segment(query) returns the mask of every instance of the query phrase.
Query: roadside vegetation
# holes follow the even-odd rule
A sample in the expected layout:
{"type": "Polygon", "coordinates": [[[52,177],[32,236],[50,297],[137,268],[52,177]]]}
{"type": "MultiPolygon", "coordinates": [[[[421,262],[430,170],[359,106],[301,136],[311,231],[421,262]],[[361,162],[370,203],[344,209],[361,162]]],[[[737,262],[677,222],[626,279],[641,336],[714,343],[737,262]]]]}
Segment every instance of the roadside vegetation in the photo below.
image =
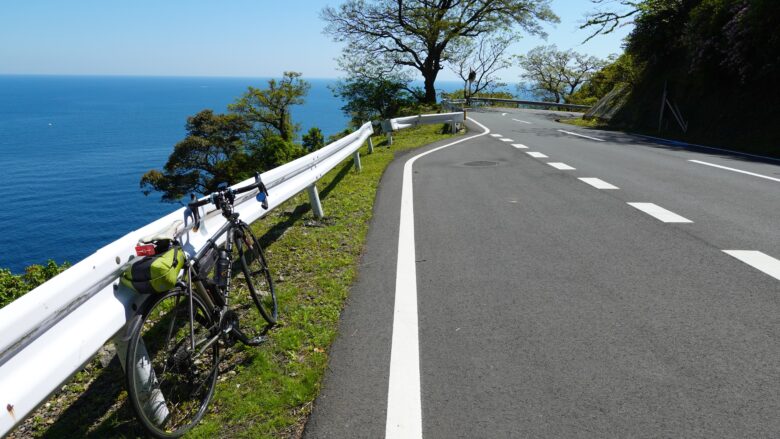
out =
{"type": "Polygon", "coordinates": [[[0,308],[1,308],[65,270],[71,265],[67,262],[59,265],[54,261],[50,260],[44,265],[34,265],[28,266],[23,274],[13,274],[9,269],[0,269],[0,308]]]}
{"type": "Polygon", "coordinates": [[[584,27],[593,29],[595,39],[599,33],[606,33],[627,22],[633,22],[635,27],[626,40],[624,53],[594,75],[592,80],[571,96],[573,102],[591,103],[601,98],[618,86],[625,89],[606,110],[612,110],[606,119],[598,114],[592,116],[609,123],[610,127],[728,148],[745,152],[780,157],[777,141],[780,136],[780,126],[773,122],[779,117],[776,104],[780,99],[780,89],[774,86],[780,79],[780,40],[776,31],[780,25],[780,10],[775,0],[621,0],[616,2],[593,1],[604,8],[591,15],[584,27]],[[685,126],[681,126],[671,109],[676,109],[685,126]]]}

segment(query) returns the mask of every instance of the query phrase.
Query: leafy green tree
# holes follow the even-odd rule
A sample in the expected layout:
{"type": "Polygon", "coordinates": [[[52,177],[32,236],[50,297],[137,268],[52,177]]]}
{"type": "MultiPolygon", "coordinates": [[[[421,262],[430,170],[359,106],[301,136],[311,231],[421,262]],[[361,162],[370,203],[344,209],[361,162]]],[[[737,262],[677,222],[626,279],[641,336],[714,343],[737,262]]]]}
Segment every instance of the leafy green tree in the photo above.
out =
{"type": "Polygon", "coordinates": [[[524,71],[520,76],[531,84],[531,90],[535,91],[545,99],[550,99],[557,103],[564,101],[581,86],[588,81],[594,73],[607,65],[604,61],[592,56],[588,56],[571,50],[561,51],[554,45],[536,47],[526,54],[517,57],[519,64],[524,71]]]}
{"type": "Polygon", "coordinates": [[[188,134],[186,138],[175,145],[173,152],[162,170],[151,170],[144,174],[139,183],[145,196],[155,191],[162,193],[162,201],[174,202],[191,192],[205,194],[216,190],[219,184],[225,182],[234,182],[251,176],[253,172],[252,166],[254,160],[246,146],[246,140],[252,125],[240,114],[216,114],[211,110],[204,110],[187,119],[186,129],[188,134]]]}
{"type": "Polygon", "coordinates": [[[292,123],[291,112],[291,106],[304,104],[304,97],[310,89],[310,84],[301,79],[301,73],[295,72],[284,72],[281,80],[272,79],[268,81],[268,87],[264,89],[249,87],[248,91],[234,103],[229,106],[230,111],[243,116],[247,120],[255,125],[254,132],[262,138],[277,136],[288,142],[293,142],[300,125],[292,123]]]}
{"type": "Polygon", "coordinates": [[[625,53],[617,57],[614,56],[610,58],[610,63],[592,75],[589,81],[585,82],[580,89],[568,97],[568,101],[575,104],[592,105],[611,91],[618,85],[632,85],[636,82],[639,71],[630,54],[625,53]]]}
{"type": "Polygon", "coordinates": [[[253,151],[252,160],[253,168],[248,169],[249,171],[244,178],[247,178],[253,174],[255,170],[260,171],[268,170],[286,163],[304,155],[305,151],[301,146],[291,141],[286,140],[278,136],[274,136],[266,138],[259,148],[253,151]]]}
{"type": "Polygon", "coordinates": [[[302,136],[302,143],[303,149],[307,152],[311,152],[320,149],[325,145],[324,141],[324,137],[322,131],[316,127],[312,127],[307,133],[302,136]]]}
{"type": "Polygon", "coordinates": [[[338,82],[334,88],[334,95],[346,102],[342,109],[344,113],[352,118],[352,124],[357,126],[367,121],[379,119],[388,119],[397,116],[403,107],[413,105],[416,101],[406,89],[408,84],[402,80],[391,78],[384,78],[373,79],[365,77],[350,77],[338,82]]]}
{"type": "Polygon", "coordinates": [[[4,306],[42,284],[53,277],[69,268],[70,264],[66,262],[61,265],[57,265],[54,261],[50,260],[44,265],[32,265],[26,268],[24,273],[20,275],[14,275],[10,270],[4,269],[0,269],[0,308],[4,306]]]}
{"type": "Polygon", "coordinates": [[[162,193],[162,201],[176,202],[189,193],[205,194],[215,191],[221,183],[234,183],[250,177],[256,172],[261,172],[283,164],[304,154],[303,148],[293,142],[299,126],[292,122],[290,106],[302,104],[310,85],[300,78],[300,73],[286,72],[281,80],[269,79],[267,90],[250,87],[247,92],[229,107],[230,112],[226,114],[216,114],[211,110],[204,110],[186,120],[187,137],[177,144],[162,170],[151,169],[142,176],[140,186],[146,196],[156,191],[162,193]]]}
{"type": "Polygon", "coordinates": [[[533,34],[543,34],[540,21],[556,22],[557,18],[549,8],[549,0],[479,0],[457,1],[403,0],[347,0],[336,9],[329,6],[322,11],[322,17],[327,23],[326,30],[337,42],[347,42],[346,53],[350,56],[362,60],[380,59],[394,70],[415,69],[422,75],[424,82],[424,94],[419,97],[422,103],[435,104],[436,100],[435,82],[438,74],[452,58],[451,44],[463,38],[473,38],[485,34],[505,32],[515,29],[521,29],[533,34]]]}

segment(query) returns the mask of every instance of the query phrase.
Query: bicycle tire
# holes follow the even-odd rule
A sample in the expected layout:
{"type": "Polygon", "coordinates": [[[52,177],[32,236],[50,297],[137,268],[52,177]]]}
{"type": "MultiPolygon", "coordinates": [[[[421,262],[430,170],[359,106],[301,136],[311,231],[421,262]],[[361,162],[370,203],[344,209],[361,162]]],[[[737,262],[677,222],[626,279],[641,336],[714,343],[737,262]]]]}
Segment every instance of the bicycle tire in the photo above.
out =
{"type": "MultiPolygon", "coordinates": [[[[214,393],[219,363],[219,342],[214,342],[194,360],[191,355],[189,296],[184,290],[177,288],[148,301],[135,325],[130,338],[125,365],[127,382],[128,397],[139,420],[152,435],[159,438],[173,438],[180,437],[195,426],[203,416],[214,393]]],[[[197,296],[193,296],[194,326],[195,338],[200,342],[213,338],[213,320],[203,303],[197,296]]]]}
{"type": "Polygon", "coordinates": [[[247,224],[242,224],[240,229],[241,237],[237,240],[239,256],[244,281],[251,297],[262,316],[268,325],[267,329],[274,326],[277,322],[278,315],[277,300],[271,273],[261,246],[247,224]]]}

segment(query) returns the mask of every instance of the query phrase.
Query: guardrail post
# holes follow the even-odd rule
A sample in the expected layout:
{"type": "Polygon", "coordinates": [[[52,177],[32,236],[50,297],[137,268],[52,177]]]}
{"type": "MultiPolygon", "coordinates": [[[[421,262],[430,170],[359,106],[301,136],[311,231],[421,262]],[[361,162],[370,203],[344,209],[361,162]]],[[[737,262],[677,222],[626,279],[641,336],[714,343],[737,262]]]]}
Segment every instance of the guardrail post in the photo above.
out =
{"type": "Polygon", "coordinates": [[[358,172],[362,171],[362,166],[360,158],[359,150],[354,152],[353,156],[354,162],[355,167],[358,172]]]}
{"type": "Polygon", "coordinates": [[[391,146],[392,146],[393,142],[392,132],[387,132],[387,141],[388,147],[391,146]]]}
{"type": "Polygon", "coordinates": [[[151,366],[151,361],[142,339],[140,340],[137,348],[139,356],[138,361],[131,365],[126,365],[126,358],[129,340],[124,340],[121,336],[114,339],[117,349],[117,353],[122,369],[126,371],[127,366],[134,367],[138,378],[138,383],[142,385],[139,395],[143,401],[143,409],[153,420],[162,424],[169,415],[169,411],[166,404],[164,396],[161,391],[154,371],[151,366]]]}
{"type": "Polygon", "coordinates": [[[308,185],[307,190],[311,207],[314,214],[318,219],[323,219],[324,215],[316,184],[313,184],[309,186],[308,185]]]}
{"type": "Polygon", "coordinates": [[[371,137],[369,137],[368,140],[368,153],[371,154],[374,152],[374,147],[373,142],[371,137]]]}

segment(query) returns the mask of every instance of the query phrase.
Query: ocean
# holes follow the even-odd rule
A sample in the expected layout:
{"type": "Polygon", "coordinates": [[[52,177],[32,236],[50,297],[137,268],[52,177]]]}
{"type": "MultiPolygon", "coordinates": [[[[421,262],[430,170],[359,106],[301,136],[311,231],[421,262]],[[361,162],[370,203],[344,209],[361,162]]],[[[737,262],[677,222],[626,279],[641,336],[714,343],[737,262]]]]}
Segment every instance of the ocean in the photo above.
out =
{"type": "MultiPolygon", "coordinates": [[[[143,196],[139,186],[140,177],[148,170],[162,168],[176,143],[184,138],[186,118],[206,108],[221,112],[250,86],[264,88],[268,78],[120,77],[58,76],[0,76],[0,187],[3,193],[0,211],[0,267],[19,273],[27,266],[52,261],[75,263],[112,241],[176,209],[178,205],[159,202],[159,195],[143,196]]],[[[346,129],[348,118],[339,110],[343,104],[328,88],[335,80],[304,78],[312,85],[304,105],[293,107],[293,120],[301,125],[301,134],[316,125],[327,136],[346,129]]],[[[443,82],[436,85],[449,91],[461,87],[457,82],[443,82]]]]}

